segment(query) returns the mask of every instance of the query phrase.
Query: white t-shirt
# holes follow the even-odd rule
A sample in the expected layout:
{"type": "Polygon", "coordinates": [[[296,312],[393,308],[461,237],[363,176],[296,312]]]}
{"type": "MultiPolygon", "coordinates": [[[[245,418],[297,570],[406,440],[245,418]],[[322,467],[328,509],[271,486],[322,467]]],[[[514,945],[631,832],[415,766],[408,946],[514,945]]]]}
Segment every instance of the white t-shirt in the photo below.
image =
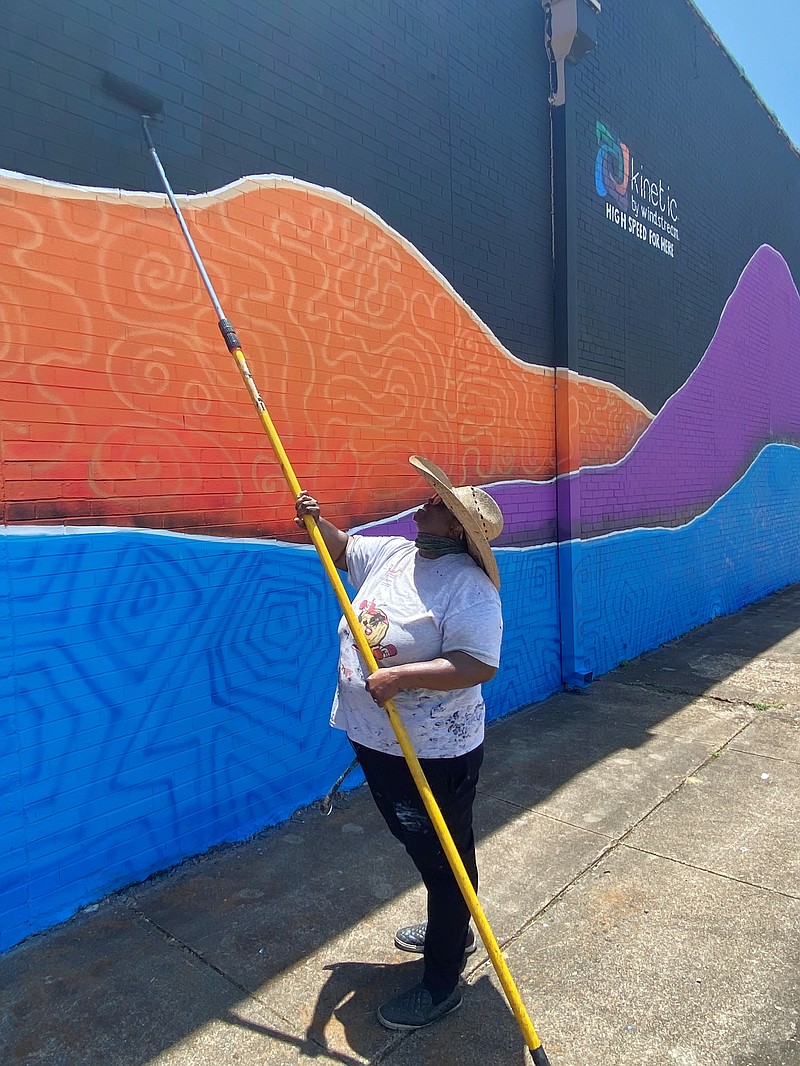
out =
{"type": "MultiPolygon", "coordinates": [[[[499,593],[485,573],[468,554],[452,554],[429,560],[419,555],[414,543],[399,537],[350,536],[346,556],[350,580],[359,591],[352,603],[380,667],[427,661],[458,650],[496,668],[499,664],[503,625],[499,593]]],[[[422,758],[459,756],[472,750],[483,741],[485,708],[480,685],[448,692],[426,689],[403,690],[393,699],[417,755],[422,758]]],[[[377,705],[364,688],[367,672],[344,617],[339,624],[340,651],[338,688],[331,714],[331,725],[345,730],[351,739],[382,753],[402,754],[386,711],[377,705]]]]}

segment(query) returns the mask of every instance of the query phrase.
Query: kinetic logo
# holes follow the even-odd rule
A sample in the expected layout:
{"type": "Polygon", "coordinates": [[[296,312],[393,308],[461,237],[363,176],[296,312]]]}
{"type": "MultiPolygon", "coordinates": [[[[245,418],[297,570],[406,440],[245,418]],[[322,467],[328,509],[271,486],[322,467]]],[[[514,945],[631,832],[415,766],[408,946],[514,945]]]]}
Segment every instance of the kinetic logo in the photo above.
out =
{"type": "Polygon", "coordinates": [[[605,201],[605,217],[610,222],[674,259],[676,246],[680,242],[678,202],[662,179],[648,176],[635,161],[628,146],[614,137],[604,123],[597,121],[596,130],[598,149],[595,165],[595,185],[598,196],[605,201]]]}
{"type": "Polygon", "coordinates": [[[595,172],[596,191],[601,198],[607,198],[622,211],[627,212],[630,207],[631,158],[628,146],[615,139],[605,125],[599,121],[595,124],[599,148],[596,159],[595,172]]]}

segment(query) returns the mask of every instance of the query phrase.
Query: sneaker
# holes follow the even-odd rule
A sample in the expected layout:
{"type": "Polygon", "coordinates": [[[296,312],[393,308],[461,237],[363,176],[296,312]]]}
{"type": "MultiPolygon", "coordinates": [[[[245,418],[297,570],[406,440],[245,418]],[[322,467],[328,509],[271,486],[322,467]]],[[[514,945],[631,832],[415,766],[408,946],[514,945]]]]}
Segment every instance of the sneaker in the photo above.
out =
{"type": "Polygon", "coordinates": [[[462,993],[459,986],[444,1000],[437,1004],[433,1003],[431,993],[420,983],[384,1004],[377,1011],[378,1020],[386,1028],[392,1030],[413,1030],[429,1025],[459,1008],[462,1002],[462,993]]]}
{"type": "MultiPolygon", "coordinates": [[[[424,947],[427,922],[417,924],[397,929],[394,940],[395,946],[402,950],[420,954],[424,953],[424,947]]],[[[477,945],[475,935],[471,925],[468,929],[465,951],[465,957],[477,952],[477,945]]]]}

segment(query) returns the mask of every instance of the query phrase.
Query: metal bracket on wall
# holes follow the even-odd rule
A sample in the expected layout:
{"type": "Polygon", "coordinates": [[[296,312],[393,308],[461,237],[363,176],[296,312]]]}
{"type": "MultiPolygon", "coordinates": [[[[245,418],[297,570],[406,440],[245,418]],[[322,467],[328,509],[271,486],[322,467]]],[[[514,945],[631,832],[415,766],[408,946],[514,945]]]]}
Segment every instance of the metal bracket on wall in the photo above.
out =
{"type": "Polygon", "coordinates": [[[596,21],[601,9],[600,0],[541,0],[546,16],[545,41],[547,51],[555,70],[554,86],[549,99],[552,106],[562,106],[566,101],[564,65],[567,60],[576,65],[596,44],[596,21]]]}

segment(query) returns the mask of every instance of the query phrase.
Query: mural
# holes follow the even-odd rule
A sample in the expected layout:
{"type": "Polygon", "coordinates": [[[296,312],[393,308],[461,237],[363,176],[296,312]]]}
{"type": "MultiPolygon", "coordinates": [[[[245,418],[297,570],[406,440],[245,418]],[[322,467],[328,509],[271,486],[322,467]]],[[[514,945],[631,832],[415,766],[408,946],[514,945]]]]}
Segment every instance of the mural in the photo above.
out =
{"type": "MultiPolygon", "coordinates": [[[[0,334],[5,522],[82,521],[231,534],[295,537],[282,479],[236,369],[218,334],[213,313],[166,197],[58,185],[0,174],[0,282],[7,314],[0,334]]],[[[516,477],[544,479],[554,476],[553,371],[516,360],[474,315],[444,279],[412,246],[371,212],[335,192],[285,178],[252,178],[205,196],[184,197],[182,208],[227,315],[238,328],[249,364],[298,474],[349,523],[383,517],[418,498],[418,479],[406,462],[409,451],[435,455],[457,481],[477,483],[516,477]]],[[[610,462],[624,455],[652,419],[642,404],[602,381],[578,378],[572,418],[589,440],[583,462],[610,462]]]]}
{"type": "MultiPolygon", "coordinates": [[[[734,484],[766,445],[777,441],[800,445],[800,296],[784,259],[773,249],[764,245],[753,255],[724,309],[718,327],[706,353],[683,387],[671,397],[626,455],[614,464],[589,465],[565,476],[579,483],[581,538],[588,539],[610,531],[659,526],[679,526],[705,511],[734,484]]],[[[498,487],[494,494],[510,517],[500,543],[542,543],[555,539],[556,502],[554,481],[542,483],[522,483],[498,487]]],[[[404,519],[376,526],[376,532],[395,530],[409,536],[413,527],[409,513],[404,519]]]]}
{"type": "MultiPolygon", "coordinates": [[[[61,187],[6,174],[0,183],[0,289],[5,310],[0,334],[3,524],[0,531],[0,767],[7,846],[0,858],[0,950],[72,913],[83,903],[224,840],[241,839],[321,796],[351,758],[347,743],[326,725],[334,674],[337,609],[312,548],[294,542],[291,503],[163,197],[61,187]]],[[[486,690],[490,719],[545,697],[561,687],[552,369],[524,365],[504,349],[445,281],[409,244],[362,207],[333,192],[282,179],[253,179],[186,202],[189,222],[300,476],[342,523],[369,533],[411,532],[409,508],[427,493],[405,460],[412,450],[428,454],[460,480],[485,483],[504,509],[507,525],[498,551],[506,628],[502,670],[486,690]]],[[[778,251],[757,249],[721,313],[718,330],[695,371],[655,417],[616,387],[577,377],[574,419],[586,444],[580,467],[559,475],[577,482],[584,536],[577,575],[584,648],[596,674],[797,578],[800,495],[800,296],[778,251]]]]}

